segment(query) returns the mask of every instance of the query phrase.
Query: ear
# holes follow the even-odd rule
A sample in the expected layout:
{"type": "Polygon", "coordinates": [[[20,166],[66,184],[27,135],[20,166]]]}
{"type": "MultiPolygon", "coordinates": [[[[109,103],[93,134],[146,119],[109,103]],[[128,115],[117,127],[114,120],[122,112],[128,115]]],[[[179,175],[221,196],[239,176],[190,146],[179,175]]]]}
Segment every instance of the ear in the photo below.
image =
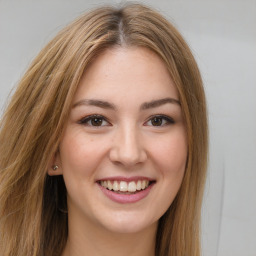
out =
{"type": "Polygon", "coordinates": [[[62,172],[61,163],[59,155],[59,152],[56,152],[54,156],[52,158],[48,166],[48,170],[47,172],[49,176],[56,176],[64,174],[62,172]]]}

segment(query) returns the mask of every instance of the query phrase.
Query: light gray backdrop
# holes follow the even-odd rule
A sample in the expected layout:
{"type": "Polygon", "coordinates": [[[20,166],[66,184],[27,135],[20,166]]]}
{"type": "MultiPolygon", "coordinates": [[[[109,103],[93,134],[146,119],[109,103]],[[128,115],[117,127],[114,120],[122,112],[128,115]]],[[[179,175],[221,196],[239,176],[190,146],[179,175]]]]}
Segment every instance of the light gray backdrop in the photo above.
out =
{"type": "MultiPolygon", "coordinates": [[[[204,81],[208,100],[210,128],[210,164],[203,211],[203,256],[256,256],[256,110],[256,0],[180,0],[170,1],[166,0],[152,1],[140,1],[158,9],[172,21],[184,36],[191,47],[200,67],[204,81]]],[[[1,113],[10,92],[40,49],[66,24],[85,10],[97,6],[102,3],[115,3],[120,1],[70,0],[0,0],[0,105],[1,113]]]]}

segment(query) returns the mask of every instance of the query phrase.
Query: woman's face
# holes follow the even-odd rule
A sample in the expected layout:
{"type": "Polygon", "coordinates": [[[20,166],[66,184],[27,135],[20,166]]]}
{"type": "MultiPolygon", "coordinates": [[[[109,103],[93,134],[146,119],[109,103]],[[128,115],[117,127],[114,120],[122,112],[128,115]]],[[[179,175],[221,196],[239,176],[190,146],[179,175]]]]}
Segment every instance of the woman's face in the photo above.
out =
{"type": "Polygon", "coordinates": [[[59,147],[59,152],[56,162],[59,166],[59,173],[63,174],[67,190],[69,218],[69,223],[88,223],[92,226],[109,230],[113,232],[130,233],[157,226],[157,222],[170,206],[178,191],[182,181],[186,164],[187,150],[186,130],[177,91],[169,74],[164,64],[157,55],[144,48],[127,48],[117,47],[107,50],[99,55],[90,67],[86,69],[74,98],[73,105],[65,132],[59,147]]]}

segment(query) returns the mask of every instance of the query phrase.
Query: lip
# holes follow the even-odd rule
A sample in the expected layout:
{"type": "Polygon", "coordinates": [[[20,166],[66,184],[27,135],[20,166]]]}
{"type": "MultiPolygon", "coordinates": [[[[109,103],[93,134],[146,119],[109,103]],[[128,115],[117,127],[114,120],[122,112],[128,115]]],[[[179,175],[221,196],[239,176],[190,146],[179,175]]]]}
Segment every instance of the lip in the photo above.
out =
{"type": "Polygon", "coordinates": [[[106,196],[111,200],[118,203],[123,204],[135,203],[147,197],[155,183],[156,182],[151,183],[146,189],[139,191],[133,194],[120,194],[111,190],[109,190],[106,188],[100,185],[99,181],[107,180],[112,181],[116,180],[117,181],[124,181],[128,182],[132,181],[145,180],[153,181],[153,180],[146,177],[139,176],[133,177],[123,177],[117,176],[115,177],[104,178],[99,180],[98,180],[97,184],[101,190],[104,194],[106,196]]]}

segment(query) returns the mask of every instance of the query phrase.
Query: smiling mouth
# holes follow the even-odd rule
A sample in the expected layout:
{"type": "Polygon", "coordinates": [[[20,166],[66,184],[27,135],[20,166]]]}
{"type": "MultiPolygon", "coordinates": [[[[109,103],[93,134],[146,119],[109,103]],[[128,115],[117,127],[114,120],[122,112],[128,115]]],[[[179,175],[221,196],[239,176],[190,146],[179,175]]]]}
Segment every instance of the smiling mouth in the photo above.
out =
{"type": "Polygon", "coordinates": [[[117,192],[115,193],[122,194],[134,194],[138,192],[142,191],[148,188],[154,181],[144,180],[133,181],[127,182],[128,181],[106,180],[100,180],[102,181],[98,181],[98,184],[103,187],[110,191],[117,192]]]}

